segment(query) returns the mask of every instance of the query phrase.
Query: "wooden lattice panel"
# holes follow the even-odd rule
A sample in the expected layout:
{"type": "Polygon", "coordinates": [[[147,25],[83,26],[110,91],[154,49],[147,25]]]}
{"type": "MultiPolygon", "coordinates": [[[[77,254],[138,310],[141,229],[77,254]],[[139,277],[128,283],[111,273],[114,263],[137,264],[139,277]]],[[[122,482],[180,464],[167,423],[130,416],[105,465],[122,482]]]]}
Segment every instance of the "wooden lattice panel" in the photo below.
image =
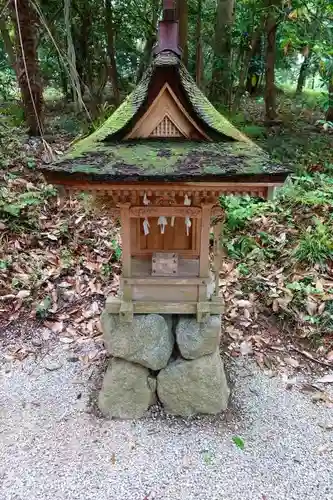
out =
{"type": "Polygon", "coordinates": [[[178,137],[185,137],[182,133],[176,126],[170,118],[166,115],[153,131],[150,136],[151,137],[161,137],[165,138],[178,137]]]}
{"type": "Polygon", "coordinates": [[[167,82],[160,91],[158,95],[141,118],[139,119],[125,139],[130,139],[154,137],[184,137],[188,139],[204,139],[207,141],[212,141],[205,133],[198,124],[185,109],[167,82]]]}

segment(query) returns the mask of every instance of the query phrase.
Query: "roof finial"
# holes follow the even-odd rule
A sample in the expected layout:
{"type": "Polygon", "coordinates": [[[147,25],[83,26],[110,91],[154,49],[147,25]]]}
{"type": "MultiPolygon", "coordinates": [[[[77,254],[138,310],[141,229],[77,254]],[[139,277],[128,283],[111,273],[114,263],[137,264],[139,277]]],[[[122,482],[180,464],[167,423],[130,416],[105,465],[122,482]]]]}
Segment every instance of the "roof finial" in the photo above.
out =
{"type": "Polygon", "coordinates": [[[163,0],[163,19],[159,22],[158,37],[158,41],[157,45],[154,49],[154,54],[156,55],[164,51],[170,51],[174,53],[180,57],[182,52],[179,46],[178,22],[176,19],[176,15],[175,0],[163,0]]]}
{"type": "Polygon", "coordinates": [[[163,20],[166,21],[175,21],[176,19],[176,15],[175,0],[163,0],[163,20]]]}

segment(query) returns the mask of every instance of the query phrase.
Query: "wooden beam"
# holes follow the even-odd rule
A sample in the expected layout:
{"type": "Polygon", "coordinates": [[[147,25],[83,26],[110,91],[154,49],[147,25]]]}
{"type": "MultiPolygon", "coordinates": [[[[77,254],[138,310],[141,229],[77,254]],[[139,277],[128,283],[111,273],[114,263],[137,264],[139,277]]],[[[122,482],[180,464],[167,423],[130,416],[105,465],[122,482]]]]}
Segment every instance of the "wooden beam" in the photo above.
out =
{"type": "MultiPolygon", "coordinates": [[[[159,302],[154,302],[132,301],[134,314],[148,314],[152,313],[169,314],[192,314],[196,315],[198,310],[197,302],[179,302],[175,303],[163,301],[159,302]]],[[[108,297],[105,306],[105,311],[111,314],[118,314],[121,308],[122,300],[116,297],[108,297]]],[[[214,301],[204,303],[206,309],[209,303],[209,310],[210,314],[222,314],[224,311],[224,305],[220,302],[212,302],[214,301]]]]}
{"type": "Polygon", "coordinates": [[[197,181],[195,182],[170,182],[162,184],[143,182],[132,183],[128,182],[107,182],[85,181],[63,177],[58,178],[50,173],[45,173],[49,182],[56,185],[62,185],[73,191],[81,191],[94,192],[98,191],[120,193],[124,191],[137,192],[142,192],[149,191],[153,192],[158,190],[178,192],[199,193],[205,191],[208,193],[213,192],[216,200],[220,195],[231,193],[237,194],[238,193],[255,194],[266,199],[268,187],[280,187],[284,182],[206,182],[197,181]]]}
{"type": "Polygon", "coordinates": [[[134,218],[157,217],[161,216],[172,217],[172,216],[179,217],[184,217],[188,216],[192,218],[197,218],[201,217],[202,209],[198,207],[180,206],[145,206],[134,206],[129,209],[129,213],[130,217],[134,218]]]}
{"type": "Polygon", "coordinates": [[[156,286],[179,285],[206,285],[210,283],[210,278],[190,277],[186,277],[182,278],[178,277],[165,277],[158,276],[160,277],[153,277],[131,278],[122,278],[121,281],[124,285],[128,284],[133,285],[149,285],[156,286]]]}

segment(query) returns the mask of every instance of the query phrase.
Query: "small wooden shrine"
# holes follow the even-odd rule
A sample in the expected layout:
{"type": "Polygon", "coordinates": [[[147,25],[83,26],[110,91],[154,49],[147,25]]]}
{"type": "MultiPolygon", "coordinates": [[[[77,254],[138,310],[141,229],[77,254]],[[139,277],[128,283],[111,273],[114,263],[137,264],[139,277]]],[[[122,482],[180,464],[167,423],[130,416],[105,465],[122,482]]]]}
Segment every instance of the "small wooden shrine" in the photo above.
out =
{"type": "MultiPolygon", "coordinates": [[[[136,313],[196,314],[198,322],[210,314],[221,314],[224,305],[218,295],[218,285],[212,291],[209,252],[209,242],[212,219],[221,215],[218,198],[223,194],[248,194],[266,199],[275,187],[283,183],[288,173],[286,169],[272,163],[264,151],[260,149],[219,113],[200,90],[181,61],[181,52],[178,45],[178,24],[170,1],[164,0],[163,20],[159,24],[159,39],[153,53],[151,63],[139,84],[107,121],[94,133],[77,143],[72,151],[55,164],[44,166],[43,171],[48,181],[72,190],[86,190],[107,198],[111,215],[120,217],[122,242],[122,265],[121,296],[107,298],[106,311],[120,314],[123,321],[130,322],[136,313]]],[[[215,279],[218,279],[220,223],[214,226],[215,250],[215,279]]]]}

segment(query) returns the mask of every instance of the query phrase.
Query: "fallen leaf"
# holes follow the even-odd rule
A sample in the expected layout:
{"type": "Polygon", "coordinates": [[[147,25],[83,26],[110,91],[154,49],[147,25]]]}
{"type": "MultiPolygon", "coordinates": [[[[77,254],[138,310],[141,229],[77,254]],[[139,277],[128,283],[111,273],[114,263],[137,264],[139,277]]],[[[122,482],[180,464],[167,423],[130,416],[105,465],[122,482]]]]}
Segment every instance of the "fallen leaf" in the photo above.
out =
{"type": "Polygon", "coordinates": [[[316,380],[317,383],[322,383],[324,384],[329,383],[333,383],[333,372],[332,374],[328,374],[321,378],[316,380]]]}
{"type": "Polygon", "coordinates": [[[17,295],[17,298],[22,299],[26,298],[30,296],[30,291],[28,290],[20,290],[17,295]]]}
{"type": "Polygon", "coordinates": [[[244,356],[251,354],[253,354],[253,350],[252,345],[251,343],[247,341],[242,341],[240,345],[240,353],[244,356]]]}
{"type": "Polygon", "coordinates": [[[290,357],[286,357],[285,359],[284,357],[284,362],[290,366],[292,366],[294,368],[298,368],[299,366],[299,361],[297,359],[290,357]]]}
{"type": "Polygon", "coordinates": [[[51,334],[49,330],[45,328],[41,331],[41,335],[42,339],[46,341],[50,339],[51,338],[51,334]]]}
{"type": "Polygon", "coordinates": [[[324,302],[319,306],[318,310],[318,314],[321,315],[324,311],[326,306],[325,302],[324,302]]]}
{"type": "Polygon", "coordinates": [[[329,424],[319,423],[318,425],[325,430],[329,431],[333,430],[333,424],[329,424]]]}
{"type": "Polygon", "coordinates": [[[74,343],[75,339],[67,337],[60,337],[59,340],[61,343],[68,344],[74,343]]]}
{"type": "Polygon", "coordinates": [[[51,330],[55,333],[59,333],[63,330],[64,326],[62,321],[60,322],[53,322],[55,323],[49,322],[45,322],[45,325],[51,330]]]}
{"type": "Polygon", "coordinates": [[[239,340],[242,336],[242,331],[233,327],[232,325],[231,325],[226,328],[226,332],[231,338],[235,340],[239,340]]]}
{"type": "Polygon", "coordinates": [[[327,443],[321,446],[317,449],[317,453],[321,454],[322,453],[327,452],[332,450],[332,448],[333,448],[331,443],[327,443]]]}
{"type": "Polygon", "coordinates": [[[112,453],[111,459],[111,463],[114,465],[116,462],[116,458],[115,453],[112,453]]]}
{"type": "Polygon", "coordinates": [[[251,308],[253,304],[248,300],[239,300],[235,302],[238,307],[245,308],[251,308]]]}
{"type": "Polygon", "coordinates": [[[326,356],[327,360],[329,361],[333,361],[333,351],[330,351],[326,356]]]}
{"type": "Polygon", "coordinates": [[[317,392],[313,394],[312,398],[311,398],[313,402],[321,402],[319,401],[327,402],[329,403],[333,401],[332,399],[326,392],[322,391],[317,391],[317,392]]]}
{"type": "Polygon", "coordinates": [[[57,236],[56,236],[53,234],[47,234],[47,238],[52,241],[56,241],[58,240],[57,236]]]}
{"type": "Polygon", "coordinates": [[[314,384],[306,383],[301,386],[300,391],[306,394],[311,394],[319,392],[317,391],[321,392],[321,388],[320,390],[319,386],[315,386],[314,384]]]}
{"type": "Polygon", "coordinates": [[[306,307],[307,311],[310,316],[314,316],[317,310],[318,306],[316,301],[315,301],[310,297],[308,297],[306,303],[306,307]]]}

